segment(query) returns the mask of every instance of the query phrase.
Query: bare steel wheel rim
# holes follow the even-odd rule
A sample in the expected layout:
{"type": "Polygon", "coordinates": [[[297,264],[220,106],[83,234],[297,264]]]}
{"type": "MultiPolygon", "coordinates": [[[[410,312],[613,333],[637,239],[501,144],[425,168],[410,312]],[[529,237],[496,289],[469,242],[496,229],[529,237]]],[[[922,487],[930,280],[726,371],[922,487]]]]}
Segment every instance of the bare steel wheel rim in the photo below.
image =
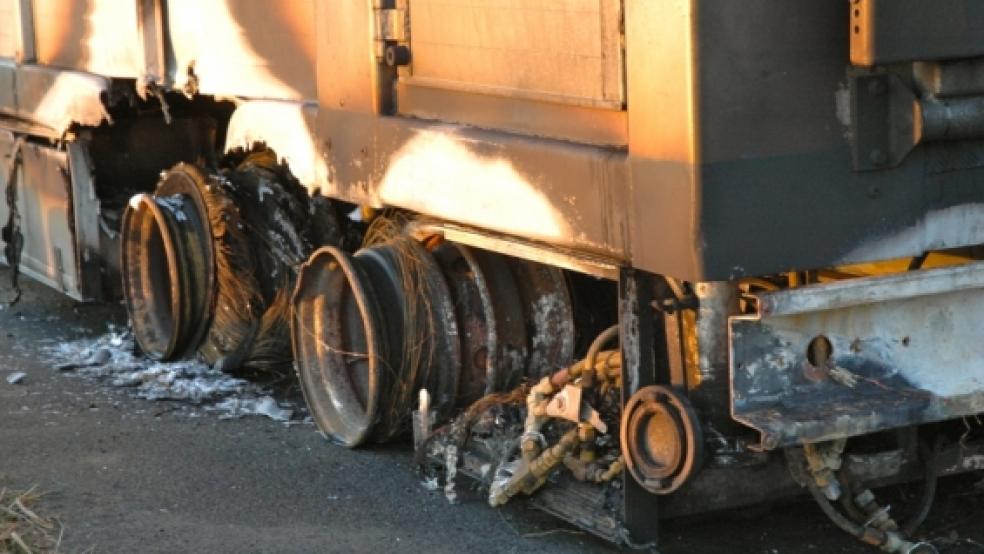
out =
{"type": "Polygon", "coordinates": [[[153,359],[170,360],[191,353],[198,345],[208,328],[215,287],[214,249],[203,202],[198,198],[194,179],[199,174],[186,172],[183,165],[164,175],[155,195],[140,194],[132,198],[124,214],[122,228],[122,265],[124,297],[133,326],[135,339],[141,350],[153,359]]]}
{"type": "Polygon", "coordinates": [[[348,447],[359,446],[369,437],[377,418],[382,377],[381,366],[385,345],[377,316],[379,309],[375,294],[365,284],[368,279],[348,254],[334,247],[321,248],[302,266],[292,302],[291,333],[297,371],[303,394],[318,427],[333,440],[348,447]]]}

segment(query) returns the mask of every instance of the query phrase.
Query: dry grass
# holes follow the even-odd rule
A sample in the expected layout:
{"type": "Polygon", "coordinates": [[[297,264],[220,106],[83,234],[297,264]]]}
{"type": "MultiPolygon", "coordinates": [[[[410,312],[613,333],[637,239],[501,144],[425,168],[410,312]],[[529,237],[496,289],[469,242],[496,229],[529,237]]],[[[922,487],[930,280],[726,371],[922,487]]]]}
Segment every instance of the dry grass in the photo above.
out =
{"type": "Polygon", "coordinates": [[[0,487],[0,553],[33,554],[59,552],[63,529],[62,524],[53,518],[41,516],[34,510],[42,495],[33,488],[23,492],[16,492],[0,487]]]}

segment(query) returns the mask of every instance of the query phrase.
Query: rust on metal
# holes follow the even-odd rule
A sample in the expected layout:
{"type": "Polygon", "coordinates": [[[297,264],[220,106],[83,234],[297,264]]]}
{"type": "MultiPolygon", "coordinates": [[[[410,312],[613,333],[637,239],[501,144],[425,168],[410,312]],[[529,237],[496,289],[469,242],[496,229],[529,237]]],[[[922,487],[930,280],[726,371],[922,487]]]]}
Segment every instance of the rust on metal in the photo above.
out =
{"type": "Polygon", "coordinates": [[[620,442],[627,470],[641,487],[654,494],[665,495],[674,492],[694,477],[701,468],[703,460],[704,438],[701,424],[686,397],[670,387],[657,385],[640,388],[623,407],[620,442]]]}
{"type": "Polygon", "coordinates": [[[978,262],[963,265],[834,282],[759,294],[759,314],[731,317],[731,408],[734,418],[762,432],[762,448],[806,442],[828,441],[909,425],[952,419],[979,413],[984,409],[984,390],[981,385],[981,342],[972,336],[980,327],[984,306],[982,263],[978,262]]]}
{"type": "Polygon", "coordinates": [[[339,442],[354,447],[368,439],[385,440],[409,429],[410,408],[418,390],[426,387],[438,420],[447,421],[456,410],[491,393],[513,389],[524,380],[553,372],[572,351],[570,294],[562,274],[537,265],[445,241],[437,243],[430,251],[409,236],[401,235],[349,254],[336,249],[323,249],[303,266],[293,301],[292,333],[300,380],[321,428],[339,442]],[[370,404],[380,411],[375,417],[366,411],[370,404]]]}

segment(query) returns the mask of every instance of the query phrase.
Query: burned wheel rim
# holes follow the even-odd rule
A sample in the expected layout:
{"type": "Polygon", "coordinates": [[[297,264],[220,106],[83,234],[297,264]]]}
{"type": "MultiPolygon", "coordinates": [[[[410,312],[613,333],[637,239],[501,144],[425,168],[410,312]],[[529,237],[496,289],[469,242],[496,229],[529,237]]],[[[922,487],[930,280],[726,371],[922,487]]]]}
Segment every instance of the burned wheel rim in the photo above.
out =
{"type": "Polygon", "coordinates": [[[214,240],[209,223],[209,217],[202,191],[207,187],[205,176],[195,167],[182,164],[167,173],[159,185],[155,194],[159,202],[164,202],[174,214],[181,233],[181,250],[189,285],[186,291],[185,303],[188,319],[187,344],[184,348],[186,353],[196,349],[208,331],[215,302],[217,277],[216,273],[214,240]],[[175,202],[180,200],[181,204],[176,206],[175,202]]]}
{"type": "Polygon", "coordinates": [[[293,299],[293,316],[291,320],[291,333],[298,375],[305,398],[318,426],[335,441],[350,447],[360,444],[366,440],[377,418],[382,377],[381,364],[385,357],[385,346],[378,316],[380,310],[376,296],[369,287],[363,285],[369,282],[365,272],[356,265],[348,254],[334,247],[321,248],[302,266],[293,299]]]}
{"type": "MultiPolygon", "coordinates": [[[[448,417],[455,405],[461,376],[461,346],[458,340],[458,328],[454,305],[448,285],[437,263],[429,251],[414,240],[404,239],[403,246],[405,253],[401,258],[401,263],[407,263],[409,257],[414,265],[410,270],[422,282],[415,292],[418,297],[414,301],[425,307],[416,317],[422,331],[417,338],[416,342],[425,342],[429,354],[426,369],[415,384],[427,388],[431,395],[433,408],[441,419],[448,417]]],[[[410,390],[411,398],[417,398],[415,390],[410,390]]]]}
{"type": "Polygon", "coordinates": [[[487,296],[486,304],[494,340],[489,343],[495,347],[490,352],[491,365],[487,378],[488,392],[510,390],[519,385],[524,376],[528,352],[528,342],[521,297],[514,277],[510,270],[508,262],[503,256],[486,251],[459,246],[463,255],[476,275],[481,277],[479,286],[485,288],[487,296]]]}
{"type": "Polygon", "coordinates": [[[420,388],[427,388],[432,398],[432,406],[440,418],[447,417],[454,405],[460,371],[460,353],[453,307],[447,286],[436,264],[426,250],[416,242],[406,238],[362,249],[354,255],[354,262],[368,280],[364,286],[376,298],[381,309],[375,316],[380,322],[386,357],[382,359],[382,381],[379,423],[373,435],[374,440],[387,441],[402,432],[420,388]]]}
{"type": "Polygon", "coordinates": [[[574,312],[570,292],[563,272],[557,268],[521,259],[511,259],[511,263],[521,299],[530,343],[530,349],[526,371],[526,377],[536,380],[561,368],[567,367],[573,363],[574,347],[574,312]]]}
{"type": "Polygon", "coordinates": [[[125,300],[132,322],[137,343],[145,354],[156,359],[169,359],[175,356],[181,342],[182,330],[180,326],[181,310],[178,300],[181,294],[182,285],[178,269],[178,257],[173,242],[164,237],[169,237],[171,226],[152,196],[142,195],[132,199],[123,217],[123,237],[122,264],[125,300]]]}
{"type": "Polygon", "coordinates": [[[318,425],[332,439],[350,447],[369,440],[385,441],[407,430],[419,388],[428,388],[439,417],[448,417],[456,399],[461,360],[454,311],[448,287],[430,253],[415,241],[399,240],[366,248],[351,256],[335,248],[320,249],[302,268],[293,300],[292,337],[297,367],[303,391],[318,425]]]}
{"type": "Polygon", "coordinates": [[[497,366],[493,354],[496,350],[496,338],[491,300],[483,275],[476,266],[473,258],[466,258],[466,247],[445,241],[432,252],[447,280],[453,301],[460,342],[461,365],[457,404],[461,406],[468,405],[494,390],[496,379],[495,371],[497,366]]]}
{"type": "Polygon", "coordinates": [[[195,348],[207,329],[214,295],[214,252],[206,215],[196,192],[195,179],[201,179],[201,175],[190,167],[180,166],[164,176],[158,188],[159,196],[137,195],[132,199],[124,214],[122,228],[122,267],[124,296],[133,325],[135,338],[141,350],[153,359],[169,360],[186,354],[195,348]]]}

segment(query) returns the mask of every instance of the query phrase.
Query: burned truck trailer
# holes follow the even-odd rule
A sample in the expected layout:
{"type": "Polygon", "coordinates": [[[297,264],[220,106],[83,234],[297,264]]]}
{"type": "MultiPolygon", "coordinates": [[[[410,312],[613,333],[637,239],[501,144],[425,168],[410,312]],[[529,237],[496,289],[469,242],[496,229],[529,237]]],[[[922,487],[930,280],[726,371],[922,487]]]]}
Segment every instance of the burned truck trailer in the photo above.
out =
{"type": "Polygon", "coordinates": [[[453,495],[457,473],[481,482],[493,507],[523,493],[541,508],[612,541],[639,546],[657,542],[659,519],[746,505],[808,491],[837,526],[867,542],[898,553],[930,548],[916,540],[939,476],[980,468],[984,403],[984,343],[974,337],[984,323],[984,162],[984,7],[971,0],[749,0],[566,0],[559,2],[488,0],[214,0],[0,0],[0,144],[4,261],[20,271],[84,302],[124,296],[140,348],[158,359],[198,356],[227,370],[295,368],[314,420],[333,441],[352,446],[413,434],[419,463],[453,495]],[[910,506],[883,510],[872,487],[920,482],[924,493],[910,506]]]}

